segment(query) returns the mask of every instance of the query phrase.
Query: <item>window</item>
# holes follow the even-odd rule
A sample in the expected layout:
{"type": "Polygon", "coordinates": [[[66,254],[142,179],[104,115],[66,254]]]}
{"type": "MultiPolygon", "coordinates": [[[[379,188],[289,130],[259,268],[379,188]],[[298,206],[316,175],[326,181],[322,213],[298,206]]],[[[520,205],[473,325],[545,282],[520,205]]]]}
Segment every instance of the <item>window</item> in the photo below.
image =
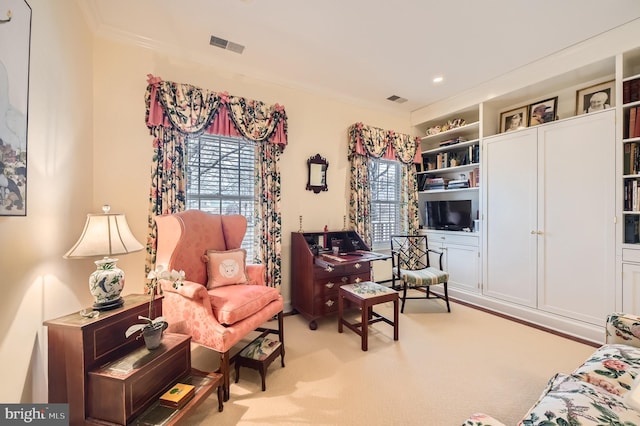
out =
{"type": "Polygon", "coordinates": [[[215,135],[201,135],[200,137],[187,140],[187,154],[186,209],[196,209],[216,214],[240,214],[246,217],[248,222],[247,229],[242,245],[247,252],[247,260],[254,259],[254,231],[255,221],[253,220],[255,200],[254,191],[255,186],[254,171],[255,146],[253,142],[240,137],[231,137],[215,135]]]}
{"type": "Polygon", "coordinates": [[[369,166],[369,176],[371,195],[371,224],[372,234],[371,239],[373,248],[383,247],[388,248],[391,235],[400,233],[401,227],[400,213],[401,191],[400,178],[401,180],[401,173],[400,164],[395,161],[376,159],[371,159],[369,166]]]}

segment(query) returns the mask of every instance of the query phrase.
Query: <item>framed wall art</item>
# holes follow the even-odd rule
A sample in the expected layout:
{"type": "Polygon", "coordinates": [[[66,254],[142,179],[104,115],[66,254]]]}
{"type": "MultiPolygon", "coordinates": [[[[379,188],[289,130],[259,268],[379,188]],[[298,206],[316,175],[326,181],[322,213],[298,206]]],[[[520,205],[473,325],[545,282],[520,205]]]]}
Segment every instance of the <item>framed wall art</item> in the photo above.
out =
{"type": "Polygon", "coordinates": [[[578,115],[607,109],[615,106],[615,83],[614,80],[587,87],[577,91],[576,108],[576,115],[578,115]]]}
{"type": "Polygon", "coordinates": [[[0,216],[26,216],[27,154],[28,91],[31,24],[31,8],[25,0],[3,0],[0,4],[0,216]]]}
{"type": "Polygon", "coordinates": [[[558,100],[558,96],[544,100],[536,102],[529,105],[529,126],[533,126],[553,121],[557,118],[556,113],[558,100]]]}
{"type": "Polygon", "coordinates": [[[506,132],[521,129],[527,127],[527,118],[528,106],[523,106],[509,111],[502,112],[500,115],[500,132],[506,132]]]}

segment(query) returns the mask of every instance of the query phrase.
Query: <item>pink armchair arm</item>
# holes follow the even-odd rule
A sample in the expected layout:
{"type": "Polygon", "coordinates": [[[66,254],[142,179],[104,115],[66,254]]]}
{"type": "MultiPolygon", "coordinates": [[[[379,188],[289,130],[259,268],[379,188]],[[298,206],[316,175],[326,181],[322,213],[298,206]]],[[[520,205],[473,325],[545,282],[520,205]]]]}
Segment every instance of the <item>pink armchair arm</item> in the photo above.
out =
{"type": "Polygon", "coordinates": [[[169,325],[166,331],[177,333],[190,335],[195,339],[201,340],[203,334],[211,335],[213,340],[220,341],[224,341],[224,335],[227,334],[227,328],[218,323],[213,313],[209,296],[206,288],[200,284],[188,281],[184,281],[183,285],[175,289],[170,282],[166,281],[161,283],[162,289],[167,303],[163,303],[163,314],[169,325]]]}
{"type": "Polygon", "coordinates": [[[250,284],[261,285],[266,285],[265,280],[265,273],[266,269],[265,265],[261,264],[246,264],[247,277],[250,284]]]}

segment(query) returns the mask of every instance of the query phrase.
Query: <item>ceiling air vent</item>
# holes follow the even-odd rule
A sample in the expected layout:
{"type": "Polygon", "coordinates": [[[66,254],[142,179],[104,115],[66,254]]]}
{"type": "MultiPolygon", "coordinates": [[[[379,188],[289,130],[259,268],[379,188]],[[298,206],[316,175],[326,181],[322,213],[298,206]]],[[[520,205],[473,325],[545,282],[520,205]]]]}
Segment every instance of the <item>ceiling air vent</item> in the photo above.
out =
{"type": "Polygon", "coordinates": [[[210,40],[210,45],[235,52],[236,53],[242,54],[245,47],[241,45],[227,40],[222,38],[211,35],[210,40]]]}
{"type": "Polygon", "coordinates": [[[407,102],[407,99],[401,97],[396,95],[392,95],[387,98],[386,99],[390,101],[398,103],[402,103],[407,102]]]}

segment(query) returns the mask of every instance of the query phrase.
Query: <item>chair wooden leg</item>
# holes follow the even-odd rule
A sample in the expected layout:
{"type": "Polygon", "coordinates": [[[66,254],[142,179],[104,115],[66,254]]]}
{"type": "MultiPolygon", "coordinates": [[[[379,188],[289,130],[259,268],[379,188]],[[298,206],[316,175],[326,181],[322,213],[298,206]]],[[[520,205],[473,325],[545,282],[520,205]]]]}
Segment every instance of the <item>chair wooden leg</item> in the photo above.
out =
{"type": "Polygon", "coordinates": [[[407,290],[408,284],[407,286],[406,280],[404,283],[403,292],[401,309],[401,313],[404,313],[404,309],[407,295],[407,290]]]}
{"type": "Polygon", "coordinates": [[[224,381],[223,389],[223,394],[225,402],[229,400],[230,394],[230,373],[229,368],[230,370],[229,363],[230,360],[229,355],[229,351],[220,354],[220,371],[223,376],[223,383],[224,381]]]}
{"type": "Polygon", "coordinates": [[[450,307],[448,295],[448,284],[446,281],[444,284],[444,294],[447,307],[447,309],[449,313],[451,312],[450,307]]]}

